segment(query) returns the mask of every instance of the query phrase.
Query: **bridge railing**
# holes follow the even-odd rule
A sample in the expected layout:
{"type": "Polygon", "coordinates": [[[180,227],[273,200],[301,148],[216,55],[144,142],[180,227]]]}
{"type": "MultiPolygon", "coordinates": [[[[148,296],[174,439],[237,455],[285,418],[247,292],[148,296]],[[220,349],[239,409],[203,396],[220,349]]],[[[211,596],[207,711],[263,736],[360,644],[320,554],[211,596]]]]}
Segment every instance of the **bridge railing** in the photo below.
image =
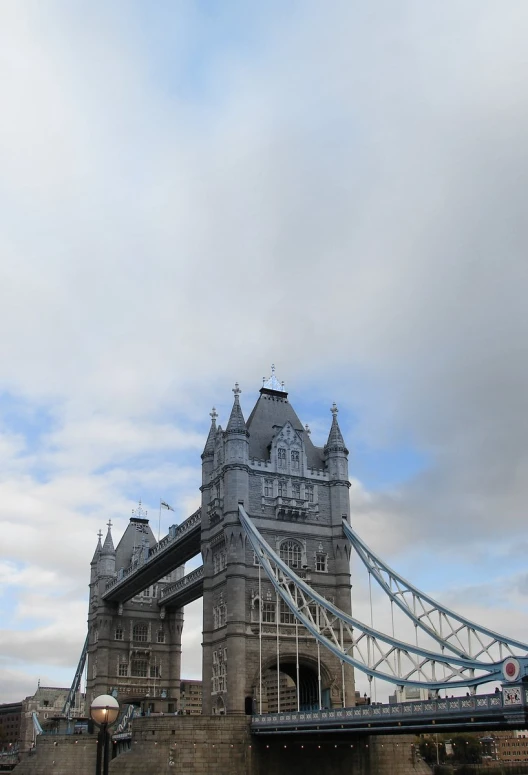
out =
{"type": "Polygon", "coordinates": [[[133,563],[128,568],[119,570],[116,577],[108,582],[106,586],[106,591],[109,591],[141,567],[143,567],[164,551],[176,541],[180,539],[197,525],[201,523],[201,509],[199,508],[187,519],[178,526],[174,525],[169,528],[169,533],[154,546],[148,550],[142,560],[137,560],[133,563]]]}
{"type": "Polygon", "coordinates": [[[181,591],[199,581],[203,580],[204,572],[203,566],[200,567],[191,572],[179,580],[165,587],[160,594],[159,601],[160,605],[164,603],[162,602],[174,594],[181,591]]]}
{"type": "MultiPolygon", "coordinates": [[[[476,714],[509,707],[508,703],[504,701],[502,693],[489,695],[418,701],[408,701],[391,704],[362,705],[346,708],[339,708],[294,712],[270,713],[253,716],[252,723],[255,727],[271,725],[276,726],[297,724],[301,725],[319,722],[374,720],[393,719],[437,715],[441,716],[470,712],[476,714]]],[[[528,702],[528,691],[524,701],[528,702]]]]}

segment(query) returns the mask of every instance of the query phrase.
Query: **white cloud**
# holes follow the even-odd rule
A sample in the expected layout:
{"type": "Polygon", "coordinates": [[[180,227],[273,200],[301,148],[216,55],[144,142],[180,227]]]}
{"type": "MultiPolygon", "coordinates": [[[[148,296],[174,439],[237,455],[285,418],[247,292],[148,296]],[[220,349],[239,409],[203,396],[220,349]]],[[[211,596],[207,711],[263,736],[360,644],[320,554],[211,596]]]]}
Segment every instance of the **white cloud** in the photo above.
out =
{"type": "Polygon", "coordinates": [[[433,545],[447,568],[438,592],[449,588],[448,557],[487,556],[489,545],[500,543],[505,557],[524,541],[528,459],[525,387],[528,376],[524,193],[528,169],[524,150],[528,119],[525,46],[528,10],[521,0],[500,6],[469,0],[435,6],[381,1],[375,6],[309,3],[244,14],[242,30],[227,24],[223,37],[195,11],[156,11],[145,25],[137,6],[93,3],[88,14],[60,3],[8,2],[0,6],[0,48],[5,76],[0,83],[0,208],[1,390],[51,414],[54,423],[37,440],[0,422],[0,562],[15,562],[22,588],[33,571],[51,582],[40,607],[52,615],[55,573],[82,608],[96,529],[111,517],[119,531],[141,493],[161,493],[179,507],[178,518],[197,507],[200,451],[207,413],[213,402],[226,414],[231,381],[241,381],[245,406],[269,362],[276,360],[294,395],[302,394],[315,435],[326,435],[315,404],[338,400],[344,425],[352,414],[358,421],[346,439],[352,450],[397,448],[403,439],[426,456],[427,468],[389,491],[371,492],[356,479],[351,492],[357,528],[378,551],[402,562],[433,545]]]}

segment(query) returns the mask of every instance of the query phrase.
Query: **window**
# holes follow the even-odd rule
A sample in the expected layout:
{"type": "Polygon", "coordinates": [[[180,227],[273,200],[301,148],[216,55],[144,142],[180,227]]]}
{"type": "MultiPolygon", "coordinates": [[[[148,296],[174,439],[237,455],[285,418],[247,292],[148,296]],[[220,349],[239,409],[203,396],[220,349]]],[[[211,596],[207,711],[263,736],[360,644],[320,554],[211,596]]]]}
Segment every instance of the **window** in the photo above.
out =
{"type": "Polygon", "coordinates": [[[222,692],[226,692],[226,673],[227,649],[220,649],[217,651],[213,652],[212,690],[212,693],[222,692]]]}
{"type": "Polygon", "coordinates": [[[328,568],[327,555],[323,553],[317,553],[315,559],[315,570],[319,572],[328,572],[328,568]]]}
{"type": "Polygon", "coordinates": [[[287,485],[286,481],[282,480],[279,480],[278,487],[278,496],[281,497],[286,497],[287,493],[287,485]]]}
{"type": "Polygon", "coordinates": [[[139,677],[147,677],[148,673],[148,665],[146,660],[136,659],[132,660],[131,667],[131,675],[139,677]]]}
{"type": "Polygon", "coordinates": [[[165,643],[165,634],[163,630],[159,630],[157,633],[157,643],[165,643]]]}
{"type": "Polygon", "coordinates": [[[283,624],[295,624],[295,616],[294,614],[282,599],[280,602],[280,622],[283,624]]]}
{"type": "Polygon", "coordinates": [[[133,629],[133,640],[140,642],[147,642],[148,638],[148,626],[144,624],[136,624],[133,629]]]}
{"type": "Polygon", "coordinates": [[[128,674],[128,664],[126,663],[119,663],[118,668],[118,675],[122,677],[126,677],[128,674]]]}
{"type": "Polygon", "coordinates": [[[123,630],[121,627],[117,627],[115,631],[115,640],[123,640],[123,630]]]}
{"type": "Polygon", "coordinates": [[[312,485],[309,485],[305,486],[305,496],[308,501],[312,503],[314,502],[314,488],[312,485]]]}
{"type": "Polygon", "coordinates": [[[300,455],[299,451],[295,450],[294,450],[292,451],[291,452],[291,458],[292,470],[299,470],[300,464],[300,455]]]}
{"type": "Polygon", "coordinates": [[[286,449],[284,448],[278,448],[278,467],[281,468],[285,468],[286,466],[286,449]]]}
{"type": "Polygon", "coordinates": [[[300,546],[295,540],[287,540],[282,543],[280,549],[280,558],[291,568],[300,568],[302,555],[300,546]]]}
{"type": "Polygon", "coordinates": [[[213,628],[216,629],[220,628],[226,625],[227,612],[227,608],[225,604],[220,604],[220,605],[213,607],[213,628]]]}
{"type": "Polygon", "coordinates": [[[267,497],[272,497],[273,495],[273,481],[268,479],[267,478],[264,482],[264,495],[267,497]]]}
{"type": "Polygon", "coordinates": [[[97,628],[94,633],[94,642],[97,643],[99,639],[99,634],[97,628]]]}
{"type": "Polygon", "coordinates": [[[227,563],[227,559],[225,545],[224,543],[213,551],[213,569],[215,574],[220,572],[225,569],[227,563]]]}
{"type": "Polygon", "coordinates": [[[276,606],[275,602],[265,601],[262,605],[262,623],[275,623],[276,615],[276,606]]]}
{"type": "Polygon", "coordinates": [[[152,665],[154,666],[150,666],[150,677],[153,678],[159,678],[160,676],[160,666],[158,665],[152,665]]]}
{"type": "Polygon", "coordinates": [[[300,484],[298,484],[294,483],[293,485],[292,483],[292,497],[296,499],[300,499],[300,484]]]}

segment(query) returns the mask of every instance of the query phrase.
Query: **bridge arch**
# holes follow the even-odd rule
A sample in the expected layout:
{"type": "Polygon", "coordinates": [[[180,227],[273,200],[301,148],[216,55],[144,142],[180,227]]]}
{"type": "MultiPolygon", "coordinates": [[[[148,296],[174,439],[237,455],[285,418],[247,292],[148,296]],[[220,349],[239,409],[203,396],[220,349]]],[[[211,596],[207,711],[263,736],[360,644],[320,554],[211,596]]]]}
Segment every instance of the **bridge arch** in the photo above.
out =
{"type": "MultiPolygon", "coordinates": [[[[299,702],[301,710],[319,709],[318,661],[311,655],[299,652],[299,702]]],[[[287,652],[280,655],[279,661],[281,697],[281,706],[283,710],[297,710],[297,658],[295,652],[287,652]]],[[[277,709],[277,655],[262,661],[263,704],[270,712],[277,709]]],[[[333,679],[331,672],[322,659],[320,663],[321,685],[321,707],[330,707],[331,701],[330,693],[333,679]]],[[[259,707],[260,668],[253,675],[252,694],[257,712],[259,707]]]]}

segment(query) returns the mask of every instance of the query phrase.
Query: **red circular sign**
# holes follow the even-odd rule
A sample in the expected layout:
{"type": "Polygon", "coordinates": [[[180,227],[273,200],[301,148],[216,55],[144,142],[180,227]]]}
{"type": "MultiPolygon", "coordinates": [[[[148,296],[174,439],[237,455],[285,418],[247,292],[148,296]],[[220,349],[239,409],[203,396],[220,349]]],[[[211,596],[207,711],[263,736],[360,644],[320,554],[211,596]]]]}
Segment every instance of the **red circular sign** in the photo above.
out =
{"type": "Polygon", "coordinates": [[[512,677],[515,675],[516,671],[516,667],[515,663],[511,662],[508,662],[505,667],[505,672],[507,676],[512,677]]]}

